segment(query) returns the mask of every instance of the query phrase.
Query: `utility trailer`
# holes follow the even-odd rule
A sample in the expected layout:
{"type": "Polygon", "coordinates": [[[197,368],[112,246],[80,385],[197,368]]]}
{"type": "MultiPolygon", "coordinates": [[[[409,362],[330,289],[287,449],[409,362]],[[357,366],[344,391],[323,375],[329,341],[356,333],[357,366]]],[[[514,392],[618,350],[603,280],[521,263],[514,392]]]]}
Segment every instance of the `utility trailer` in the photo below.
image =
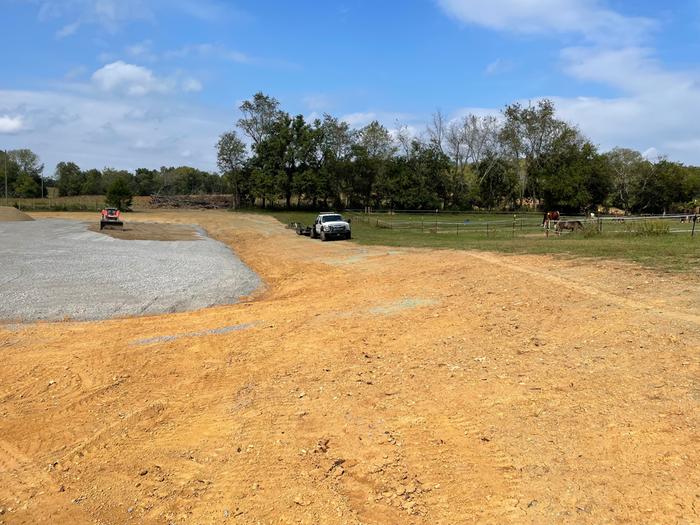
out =
{"type": "Polygon", "coordinates": [[[100,230],[104,229],[106,227],[110,228],[115,227],[119,227],[122,231],[124,228],[124,223],[122,219],[120,210],[116,208],[106,208],[101,211],[100,230]]]}
{"type": "Polygon", "coordinates": [[[298,235],[311,236],[312,228],[311,226],[307,226],[300,222],[290,222],[290,228],[295,230],[298,235]]]}

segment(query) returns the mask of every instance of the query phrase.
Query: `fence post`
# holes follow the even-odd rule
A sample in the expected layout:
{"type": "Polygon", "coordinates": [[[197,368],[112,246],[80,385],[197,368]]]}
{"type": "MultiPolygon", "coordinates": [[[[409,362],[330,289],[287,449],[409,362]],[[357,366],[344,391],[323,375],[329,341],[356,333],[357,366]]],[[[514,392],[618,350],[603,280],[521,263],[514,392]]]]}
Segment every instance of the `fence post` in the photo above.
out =
{"type": "Polygon", "coordinates": [[[512,238],[516,237],[515,236],[516,218],[515,214],[513,217],[512,232],[512,238]]]}
{"type": "Polygon", "coordinates": [[[698,217],[698,216],[696,213],[693,218],[693,224],[691,233],[691,237],[694,237],[695,235],[695,230],[698,217]]]}
{"type": "Polygon", "coordinates": [[[489,223],[487,220],[486,225],[486,229],[487,239],[489,236],[489,223]]]}

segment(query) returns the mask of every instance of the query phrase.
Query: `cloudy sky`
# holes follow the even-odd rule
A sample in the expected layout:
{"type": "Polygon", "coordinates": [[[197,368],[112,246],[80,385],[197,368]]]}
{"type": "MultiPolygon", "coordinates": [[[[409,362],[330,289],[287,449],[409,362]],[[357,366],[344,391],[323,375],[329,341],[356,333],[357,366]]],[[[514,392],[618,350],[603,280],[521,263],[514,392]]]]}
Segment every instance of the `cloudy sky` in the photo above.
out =
{"type": "Polygon", "coordinates": [[[216,136],[235,125],[238,104],[259,90],[277,97],[288,111],[312,117],[328,111],[359,127],[376,118],[391,128],[404,124],[419,132],[436,108],[454,118],[467,112],[496,113],[507,103],[549,97],[556,102],[560,117],[578,125],[603,151],[618,145],[700,166],[700,0],[388,0],[295,0],[0,0],[2,10],[0,96],[0,149],[28,147],[38,153],[46,165],[45,174],[50,176],[57,161],[73,160],[85,168],[109,166],[128,169],[186,164],[214,170],[216,136]]]}

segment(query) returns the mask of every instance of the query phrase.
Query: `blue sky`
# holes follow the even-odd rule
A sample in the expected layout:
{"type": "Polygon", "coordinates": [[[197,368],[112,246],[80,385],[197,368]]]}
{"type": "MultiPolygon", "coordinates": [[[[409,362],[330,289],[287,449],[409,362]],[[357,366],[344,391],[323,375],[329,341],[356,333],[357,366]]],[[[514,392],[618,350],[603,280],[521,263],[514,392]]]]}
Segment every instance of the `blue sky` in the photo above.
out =
{"type": "Polygon", "coordinates": [[[0,0],[3,30],[0,34],[4,75],[0,75],[0,148],[30,147],[41,156],[49,176],[58,160],[74,160],[85,168],[110,166],[128,169],[186,164],[214,170],[216,136],[235,125],[238,104],[259,90],[278,98],[289,113],[301,113],[311,118],[327,111],[359,127],[376,118],[388,127],[407,126],[415,135],[423,132],[431,113],[439,108],[452,119],[468,113],[496,114],[509,102],[554,98],[560,117],[578,125],[603,150],[620,145],[700,166],[700,0],[682,0],[665,2],[608,0],[475,0],[338,1],[110,0],[0,0]]]}

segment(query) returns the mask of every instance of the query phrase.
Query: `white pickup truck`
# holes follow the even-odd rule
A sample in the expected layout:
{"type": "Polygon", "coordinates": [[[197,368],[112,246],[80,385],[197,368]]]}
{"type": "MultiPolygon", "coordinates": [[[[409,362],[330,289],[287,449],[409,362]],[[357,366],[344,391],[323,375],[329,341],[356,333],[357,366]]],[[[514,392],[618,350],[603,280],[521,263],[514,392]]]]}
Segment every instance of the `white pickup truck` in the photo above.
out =
{"type": "Polygon", "coordinates": [[[347,222],[339,213],[321,213],[316,218],[311,228],[310,238],[319,238],[324,241],[334,238],[347,239],[351,239],[351,226],[349,220],[347,222]]]}

